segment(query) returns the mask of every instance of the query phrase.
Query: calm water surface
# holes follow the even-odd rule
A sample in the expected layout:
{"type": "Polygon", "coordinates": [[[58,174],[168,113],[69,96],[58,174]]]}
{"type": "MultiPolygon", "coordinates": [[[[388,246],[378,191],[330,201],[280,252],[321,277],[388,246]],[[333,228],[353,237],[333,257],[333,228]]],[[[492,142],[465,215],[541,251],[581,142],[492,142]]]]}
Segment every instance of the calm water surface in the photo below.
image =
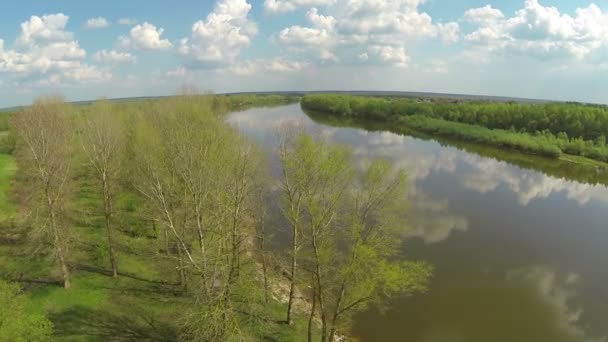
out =
{"type": "MultiPolygon", "coordinates": [[[[277,128],[283,125],[298,125],[333,142],[352,146],[358,162],[380,157],[392,160],[396,166],[406,168],[409,176],[409,232],[402,254],[408,258],[426,260],[435,266],[436,270],[429,292],[411,297],[394,298],[383,312],[373,308],[357,317],[352,334],[364,341],[467,342],[533,342],[608,341],[608,188],[561,179],[429,141],[383,132],[369,132],[362,129],[330,127],[315,123],[296,104],[284,107],[255,109],[231,114],[227,120],[270,152],[277,149],[277,128]]],[[[276,159],[270,159],[276,171],[276,159]]]]}

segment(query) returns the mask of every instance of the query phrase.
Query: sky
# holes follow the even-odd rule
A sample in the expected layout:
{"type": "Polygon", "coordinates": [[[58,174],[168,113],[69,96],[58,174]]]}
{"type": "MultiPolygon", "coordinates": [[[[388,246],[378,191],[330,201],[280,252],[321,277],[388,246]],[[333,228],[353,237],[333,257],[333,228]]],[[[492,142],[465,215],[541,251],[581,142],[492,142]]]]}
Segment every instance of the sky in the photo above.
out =
{"type": "Polygon", "coordinates": [[[506,96],[601,103],[608,103],[608,0],[229,0],[116,0],[94,1],[62,0],[21,0],[4,3],[0,15],[0,108],[28,104],[40,96],[61,94],[71,101],[92,99],[175,94],[185,85],[204,91],[218,92],[297,90],[392,90],[506,96]]]}

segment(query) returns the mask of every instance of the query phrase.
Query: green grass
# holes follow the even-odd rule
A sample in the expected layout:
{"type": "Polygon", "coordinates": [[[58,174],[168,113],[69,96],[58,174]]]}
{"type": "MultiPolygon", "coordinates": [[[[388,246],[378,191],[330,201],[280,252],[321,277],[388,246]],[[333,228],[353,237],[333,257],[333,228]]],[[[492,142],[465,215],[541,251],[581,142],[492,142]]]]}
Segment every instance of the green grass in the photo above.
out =
{"type": "MultiPolygon", "coordinates": [[[[32,313],[45,313],[54,325],[54,339],[64,341],[97,341],[120,340],[173,341],[177,339],[182,322],[181,316],[194,301],[191,294],[182,293],[177,283],[177,271],[173,275],[174,264],[157,253],[160,242],[152,238],[151,228],[136,219],[142,207],[140,200],[136,194],[125,192],[120,195],[117,209],[128,214],[117,218],[117,230],[119,278],[109,277],[109,262],[105,253],[106,239],[104,227],[97,210],[99,204],[94,183],[83,182],[78,188],[73,206],[74,244],[71,251],[72,287],[68,291],[62,288],[58,272],[51,256],[45,255],[33,257],[23,252],[26,241],[0,242],[0,276],[21,283],[32,301],[28,310],[32,313]],[[132,228],[135,221],[142,227],[132,228]]],[[[285,315],[286,305],[271,300],[269,304],[259,305],[256,319],[243,315],[243,321],[247,330],[267,341],[304,341],[307,333],[307,317],[300,317],[292,327],[279,322],[285,315]]],[[[7,196],[16,170],[14,158],[0,154],[1,213],[14,213],[14,207],[7,196]]],[[[318,336],[318,328],[313,333],[318,336]]]]}
{"type": "Polygon", "coordinates": [[[9,217],[14,214],[14,208],[13,204],[9,201],[10,188],[12,180],[17,170],[16,165],[14,158],[8,155],[4,154],[0,154],[0,221],[9,217]]]}

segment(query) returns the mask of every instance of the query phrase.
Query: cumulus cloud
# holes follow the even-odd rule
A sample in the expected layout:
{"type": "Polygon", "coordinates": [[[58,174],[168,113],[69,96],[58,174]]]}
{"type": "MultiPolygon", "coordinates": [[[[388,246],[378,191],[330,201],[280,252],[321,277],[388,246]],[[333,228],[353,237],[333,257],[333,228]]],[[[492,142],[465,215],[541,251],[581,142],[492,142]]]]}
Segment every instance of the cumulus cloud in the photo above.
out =
{"type": "Polygon", "coordinates": [[[479,25],[488,26],[496,23],[500,20],[504,18],[504,14],[499,10],[494,8],[490,5],[485,6],[480,8],[475,8],[467,10],[464,15],[464,20],[470,23],[479,25]]]}
{"type": "Polygon", "coordinates": [[[209,13],[205,20],[199,20],[193,24],[190,38],[183,38],[180,42],[179,53],[198,64],[203,65],[219,65],[233,62],[240,53],[242,49],[249,46],[253,38],[258,32],[256,24],[247,18],[252,6],[245,0],[221,0],[217,2],[213,11],[209,13]]]}
{"type": "Polygon", "coordinates": [[[159,28],[147,22],[142,23],[133,27],[130,32],[129,37],[119,37],[119,42],[122,47],[126,48],[133,47],[138,49],[150,51],[157,50],[166,50],[172,47],[174,45],[167,39],[162,39],[161,37],[164,31],[164,28],[159,28]]]}
{"type": "Polygon", "coordinates": [[[221,70],[222,71],[231,73],[240,76],[248,76],[261,73],[291,73],[298,72],[310,67],[310,63],[306,62],[290,60],[283,57],[277,57],[270,59],[260,59],[244,61],[235,63],[221,70]]]}
{"type": "Polygon", "coordinates": [[[380,46],[369,46],[366,55],[369,61],[370,56],[374,57],[381,62],[386,64],[390,64],[399,67],[407,67],[410,57],[406,53],[404,47],[384,46],[378,45],[380,46]]]}
{"type": "Polygon", "coordinates": [[[435,38],[445,42],[454,42],[460,39],[460,28],[457,22],[435,23],[428,14],[420,12],[418,7],[424,1],[418,0],[379,1],[375,0],[337,0],[326,4],[324,14],[316,7],[309,9],[306,15],[309,26],[296,25],[285,28],[278,33],[277,42],[292,49],[311,52],[318,60],[336,60],[376,63],[403,67],[407,66],[410,58],[406,53],[407,42],[421,38],[435,38]]]}
{"type": "Polygon", "coordinates": [[[109,22],[103,17],[98,17],[96,18],[92,18],[87,20],[84,26],[85,28],[90,29],[97,29],[106,28],[109,26],[109,22]]]}
{"type": "Polygon", "coordinates": [[[560,336],[566,341],[606,342],[608,339],[607,337],[592,336],[582,321],[583,309],[576,307],[573,308],[574,301],[580,294],[579,292],[582,280],[579,274],[573,273],[562,275],[546,267],[540,266],[533,266],[508,271],[506,277],[508,282],[516,284],[522,284],[535,290],[537,296],[542,301],[551,309],[551,313],[555,320],[555,328],[559,329],[560,336]]]}
{"type": "Polygon", "coordinates": [[[264,0],[264,8],[268,13],[277,14],[289,12],[293,11],[300,7],[321,6],[327,6],[335,3],[337,0],[264,0]]]}
{"type": "Polygon", "coordinates": [[[111,79],[111,74],[81,61],[86,57],[86,51],[80,47],[78,41],[74,40],[71,32],[65,30],[69,17],[61,13],[43,16],[33,16],[21,24],[21,31],[12,49],[5,49],[3,40],[0,46],[0,72],[22,80],[34,80],[34,83],[42,85],[47,84],[59,84],[63,82],[97,82],[111,79]]]}
{"type": "Polygon", "coordinates": [[[608,13],[603,12],[597,5],[591,4],[587,7],[577,9],[574,16],[562,13],[555,7],[544,6],[537,0],[526,0],[522,9],[518,10],[513,17],[508,18],[500,11],[489,6],[468,10],[464,15],[464,20],[476,25],[476,30],[466,35],[464,40],[483,51],[493,53],[523,55],[543,59],[566,58],[583,59],[592,52],[608,45],[608,13]]]}
{"type": "Polygon", "coordinates": [[[98,62],[104,63],[115,64],[119,64],[124,63],[129,64],[133,64],[137,61],[136,57],[129,53],[125,52],[120,52],[113,50],[108,51],[104,49],[97,52],[93,55],[93,59],[98,62]]]}
{"type": "Polygon", "coordinates": [[[466,217],[461,216],[450,213],[449,203],[447,199],[439,200],[432,199],[423,193],[419,192],[414,197],[412,201],[413,205],[410,209],[410,220],[409,227],[411,227],[406,233],[406,237],[416,237],[420,238],[427,244],[439,243],[446,240],[452,233],[459,232],[466,232],[469,228],[469,222],[466,217]]]}
{"type": "Polygon", "coordinates": [[[137,20],[130,18],[122,18],[117,21],[119,23],[117,24],[129,26],[137,24],[137,20]]]}
{"type": "Polygon", "coordinates": [[[586,184],[553,177],[531,170],[522,170],[504,162],[486,158],[471,154],[467,154],[462,160],[468,164],[471,169],[462,180],[463,186],[471,190],[481,193],[486,193],[494,191],[502,186],[507,188],[517,196],[520,204],[526,206],[536,199],[546,198],[556,193],[564,193],[568,199],[572,200],[582,206],[592,200],[598,200],[608,203],[608,197],[603,186],[586,184]]]}
{"type": "Polygon", "coordinates": [[[294,50],[312,53],[313,58],[323,61],[338,61],[338,57],[331,51],[336,42],[336,37],[335,28],[337,21],[333,16],[320,15],[317,8],[312,8],[307,11],[306,16],[307,21],[311,24],[311,27],[293,26],[283,29],[278,36],[278,41],[283,45],[289,47],[294,50]]]}

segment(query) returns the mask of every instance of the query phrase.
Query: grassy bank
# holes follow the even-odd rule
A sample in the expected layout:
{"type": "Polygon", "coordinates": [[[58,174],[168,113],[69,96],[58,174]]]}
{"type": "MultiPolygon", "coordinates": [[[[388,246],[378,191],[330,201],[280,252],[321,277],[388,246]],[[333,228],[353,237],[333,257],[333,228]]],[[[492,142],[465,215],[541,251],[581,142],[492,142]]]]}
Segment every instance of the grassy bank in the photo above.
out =
{"type": "Polygon", "coordinates": [[[14,214],[14,206],[9,199],[9,194],[12,181],[16,171],[16,164],[13,157],[9,155],[0,153],[0,221],[1,221],[14,214]]]}
{"type": "Polygon", "coordinates": [[[341,117],[313,111],[306,110],[305,113],[314,121],[320,124],[336,127],[347,127],[364,129],[368,131],[389,131],[397,134],[411,136],[418,139],[435,141],[444,146],[455,147],[459,149],[485,157],[507,162],[522,168],[538,171],[555,177],[568,179],[587,184],[601,184],[608,185],[608,171],[597,171],[606,169],[608,164],[579,156],[562,154],[557,158],[550,158],[522,152],[518,150],[508,149],[486,144],[434,134],[430,134],[402,125],[350,117],[341,117]]]}
{"type": "MultiPolygon", "coordinates": [[[[69,223],[71,286],[69,290],[63,288],[51,240],[40,227],[45,219],[35,220],[31,216],[43,215],[27,189],[33,180],[16,169],[18,160],[20,168],[29,166],[25,161],[0,153],[0,278],[21,285],[29,299],[28,311],[45,314],[54,325],[53,340],[85,341],[132,340],[157,341],[176,341],[185,327],[184,313],[198,305],[197,291],[200,281],[194,275],[188,279],[187,290],[179,282],[179,273],[176,267],[177,252],[173,249],[167,250],[160,223],[156,224],[148,202],[128,183],[130,174],[127,169],[121,176],[126,183],[116,187],[114,242],[118,260],[119,277],[113,278],[108,267],[108,248],[99,186],[94,179],[79,145],[75,143],[70,179],[73,184],[65,208],[65,221],[69,223]]],[[[116,105],[111,112],[119,119],[120,115],[141,114],[141,127],[146,127],[148,116],[171,109],[177,117],[212,110],[217,113],[254,106],[270,106],[291,103],[298,99],[270,96],[259,97],[236,96],[226,97],[201,98],[183,104],[166,101],[143,101],[116,105]]],[[[282,323],[285,316],[285,304],[272,298],[267,302],[238,303],[236,319],[242,330],[257,340],[284,341],[300,341],[305,339],[307,317],[298,315],[294,327],[282,323]]],[[[91,104],[69,108],[73,119],[78,115],[99,114],[91,104]]]]}
{"type": "MultiPolygon", "coordinates": [[[[305,96],[302,100],[302,108],[342,118],[353,118],[384,123],[393,130],[401,131],[407,128],[435,136],[447,137],[502,148],[506,148],[556,159],[566,155],[582,157],[600,162],[595,166],[607,166],[603,163],[608,161],[608,149],[605,136],[608,130],[608,112],[605,107],[574,104],[558,104],[544,105],[522,104],[426,102],[411,100],[373,98],[325,94],[305,96]],[[579,127],[591,125],[590,122],[595,122],[594,129],[589,129],[591,133],[578,136],[575,134],[583,134],[579,127]],[[466,115],[468,109],[474,114],[466,115]]],[[[569,158],[568,161],[583,162],[584,158],[569,158]]]]}

